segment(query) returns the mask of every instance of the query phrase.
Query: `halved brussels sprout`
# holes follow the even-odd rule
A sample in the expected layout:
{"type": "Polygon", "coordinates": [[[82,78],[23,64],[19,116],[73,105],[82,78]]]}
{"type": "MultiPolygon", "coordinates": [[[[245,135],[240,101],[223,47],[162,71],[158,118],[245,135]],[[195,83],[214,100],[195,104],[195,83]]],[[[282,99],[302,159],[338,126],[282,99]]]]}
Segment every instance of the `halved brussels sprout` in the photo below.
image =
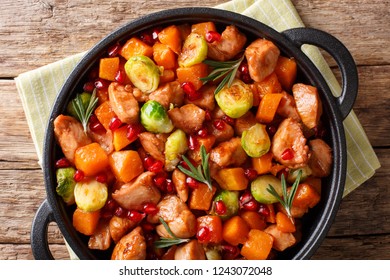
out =
{"type": "Polygon", "coordinates": [[[69,205],[74,203],[75,201],[74,194],[74,190],[76,183],[74,179],[74,175],[76,171],[75,168],[71,167],[66,167],[68,168],[61,168],[57,169],[56,173],[57,185],[56,190],[57,194],[63,198],[64,202],[68,204],[69,205]]]}
{"type": "Polygon", "coordinates": [[[180,67],[189,67],[199,63],[206,59],[208,50],[208,46],[206,41],[203,36],[196,33],[191,33],[187,37],[183,45],[181,53],[179,54],[178,61],[180,67]]]}
{"type": "Polygon", "coordinates": [[[99,182],[95,180],[89,180],[91,181],[81,182],[77,183],[74,190],[74,194],[77,207],[84,211],[93,212],[91,211],[96,211],[100,209],[105,205],[108,195],[108,190],[106,184],[99,182]]]}
{"type": "Polygon", "coordinates": [[[311,168],[307,165],[306,166],[296,169],[290,169],[287,178],[287,182],[292,184],[293,183],[294,183],[297,178],[299,171],[302,171],[302,174],[300,180],[302,182],[306,180],[312,173],[312,172],[311,168]]]}
{"type": "Polygon", "coordinates": [[[147,131],[155,133],[170,133],[174,127],[164,107],[158,102],[153,100],[150,100],[144,104],[141,108],[140,119],[141,123],[147,131]]]}
{"type": "Polygon", "coordinates": [[[131,81],[134,85],[136,87],[145,93],[150,93],[156,90],[159,84],[160,80],[160,68],[147,56],[140,55],[138,56],[132,56],[126,63],[124,67],[127,75],[131,81]]]}
{"type": "Polygon", "coordinates": [[[281,181],[273,175],[267,175],[262,175],[260,176],[251,183],[251,193],[255,200],[261,203],[270,204],[278,202],[278,201],[275,196],[268,192],[269,185],[272,185],[276,191],[281,197],[283,194],[281,181]]]}
{"type": "Polygon", "coordinates": [[[173,132],[173,133],[169,135],[165,144],[165,167],[167,171],[173,171],[178,163],[179,163],[181,155],[183,155],[188,149],[187,139],[186,135],[182,130],[178,129],[173,132]]]}
{"type": "Polygon", "coordinates": [[[242,116],[249,111],[253,104],[253,94],[249,86],[240,80],[238,79],[234,79],[230,87],[226,86],[221,89],[215,96],[216,101],[223,112],[227,115],[232,118],[238,118],[242,116]]]}
{"type": "MultiPolygon", "coordinates": [[[[80,94],[78,94],[79,99],[80,97],[82,102],[82,103],[85,110],[86,110],[90,101],[92,94],[90,93],[84,92],[80,94]]],[[[71,100],[68,104],[67,109],[68,114],[69,114],[77,119],[78,119],[78,117],[72,101],[71,100]]]]}
{"type": "Polygon", "coordinates": [[[268,134],[266,130],[266,126],[261,124],[257,123],[242,133],[241,142],[243,148],[249,157],[259,157],[267,153],[271,146],[271,141],[268,134]]]}
{"type": "Polygon", "coordinates": [[[214,199],[214,202],[221,201],[225,204],[226,208],[226,213],[220,216],[222,220],[226,220],[235,215],[237,215],[239,208],[239,194],[237,191],[233,191],[223,190],[218,193],[214,199]]]}

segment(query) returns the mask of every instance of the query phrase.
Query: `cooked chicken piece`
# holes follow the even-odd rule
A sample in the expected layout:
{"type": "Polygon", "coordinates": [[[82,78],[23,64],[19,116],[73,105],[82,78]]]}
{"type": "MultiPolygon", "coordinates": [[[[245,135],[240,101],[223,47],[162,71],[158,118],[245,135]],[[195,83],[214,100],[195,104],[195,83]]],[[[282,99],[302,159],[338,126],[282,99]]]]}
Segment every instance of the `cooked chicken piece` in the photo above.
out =
{"type": "Polygon", "coordinates": [[[197,106],[193,104],[187,104],[179,108],[175,108],[168,111],[168,114],[173,123],[175,127],[182,129],[186,134],[192,134],[196,132],[202,128],[203,123],[205,119],[205,111],[197,106]]]}
{"type": "Polygon", "coordinates": [[[216,137],[210,133],[208,133],[210,134],[204,137],[200,137],[197,139],[198,145],[199,148],[193,150],[189,150],[187,153],[188,157],[196,163],[200,164],[201,162],[201,158],[200,147],[203,145],[205,148],[207,153],[209,153],[216,142],[216,137]]]}
{"type": "MultiPolygon", "coordinates": [[[[232,126],[225,122],[224,122],[223,126],[224,125],[223,129],[218,129],[214,126],[213,122],[208,122],[206,125],[206,126],[208,130],[209,134],[215,136],[215,143],[220,143],[226,141],[230,139],[234,136],[234,130],[232,126]]],[[[221,119],[219,119],[214,119],[214,121],[217,121],[221,119]]]]}
{"type": "Polygon", "coordinates": [[[136,227],[137,223],[134,222],[127,218],[124,218],[118,217],[114,215],[110,220],[109,223],[109,231],[111,236],[115,243],[119,242],[120,239],[128,232],[136,227]]]}
{"type": "Polygon", "coordinates": [[[292,246],[296,243],[296,239],[292,233],[286,233],[282,232],[278,229],[276,225],[271,225],[264,230],[264,231],[274,237],[273,248],[278,251],[283,251],[288,248],[292,246]]]}
{"type": "Polygon", "coordinates": [[[114,248],[111,258],[113,260],[144,260],[146,257],[146,248],[147,246],[143,234],[142,227],[138,227],[123,237],[119,241],[114,248]]]}
{"type": "Polygon", "coordinates": [[[98,225],[94,233],[90,238],[88,242],[88,247],[89,249],[102,250],[108,250],[111,245],[111,239],[109,227],[108,222],[105,220],[101,220],[98,225]]]}
{"type": "Polygon", "coordinates": [[[277,46],[270,41],[265,39],[257,39],[248,46],[245,51],[245,55],[248,63],[249,73],[251,78],[256,82],[260,82],[269,75],[273,72],[276,66],[280,52],[277,46]]]}
{"type": "Polygon", "coordinates": [[[292,118],[298,122],[302,121],[301,120],[300,116],[299,116],[294,98],[292,95],[284,91],[280,94],[284,94],[283,95],[280,102],[276,112],[277,112],[277,114],[285,118],[292,118]]]}
{"type": "Polygon", "coordinates": [[[185,100],[185,104],[189,104],[190,103],[194,104],[202,109],[211,111],[214,110],[215,106],[215,97],[214,92],[216,88],[216,86],[212,85],[205,85],[199,90],[202,96],[201,98],[191,101],[186,97],[185,100]]]}
{"type": "Polygon", "coordinates": [[[214,60],[225,61],[233,59],[243,48],[247,40],[246,36],[239,31],[236,26],[227,26],[225,30],[221,34],[221,39],[212,43],[208,43],[208,57],[214,60]]]}
{"type": "MultiPolygon", "coordinates": [[[[167,195],[157,204],[159,211],[155,216],[150,219],[150,222],[157,222],[160,216],[168,225],[171,230],[177,237],[182,238],[190,238],[196,234],[196,230],[197,224],[195,215],[191,212],[186,203],[183,202],[180,198],[175,195],[167,195]]],[[[156,227],[157,232],[160,236],[169,237],[169,233],[166,231],[164,226],[161,224],[156,227]]]]}
{"type": "Polygon", "coordinates": [[[88,134],[90,138],[91,138],[93,142],[97,142],[106,152],[108,154],[112,153],[114,151],[113,140],[113,135],[110,129],[104,132],[100,133],[95,132],[91,130],[88,130],[88,134]]]}
{"type": "MultiPolygon", "coordinates": [[[[137,101],[137,102],[144,103],[148,101],[149,101],[149,94],[147,94],[143,92],[137,88],[135,87],[133,88],[130,86],[132,85],[126,85],[125,88],[127,88],[131,87],[132,89],[132,94],[137,101]]],[[[131,92],[131,89],[129,89],[130,90],[131,92]]]]}
{"type": "Polygon", "coordinates": [[[174,245],[170,247],[169,248],[166,252],[162,257],[161,259],[164,260],[174,260],[175,250],[176,252],[177,247],[178,246],[174,245]]]}
{"type": "Polygon", "coordinates": [[[317,88],[309,85],[299,83],[293,85],[292,90],[298,112],[303,123],[307,128],[311,129],[317,126],[319,121],[322,114],[322,104],[318,94],[317,88]]]}
{"type": "Polygon", "coordinates": [[[211,161],[217,164],[221,167],[225,167],[233,165],[238,166],[242,165],[247,159],[247,155],[241,145],[241,139],[236,137],[229,140],[221,143],[211,151],[210,156],[211,161]]]}
{"type": "Polygon", "coordinates": [[[303,166],[307,164],[309,157],[309,148],[306,144],[306,139],[303,134],[301,126],[298,122],[291,118],[287,118],[281,122],[274,136],[272,141],[271,150],[276,160],[277,161],[289,168],[298,168],[303,166]]]}
{"type": "Polygon", "coordinates": [[[218,105],[216,105],[214,109],[211,113],[211,118],[214,119],[222,119],[225,115],[226,117],[226,115],[218,105]]]}
{"type": "Polygon", "coordinates": [[[177,107],[179,107],[183,105],[184,99],[184,92],[180,85],[181,84],[177,81],[172,81],[174,82],[167,83],[157,88],[157,90],[149,94],[149,100],[154,100],[160,103],[165,109],[169,108],[170,104],[172,104],[177,107]]]}
{"type": "Polygon", "coordinates": [[[257,123],[257,122],[254,115],[251,111],[248,111],[246,114],[241,117],[236,119],[235,121],[234,128],[235,133],[237,136],[241,136],[244,131],[249,129],[251,127],[257,123]]]}
{"type": "Polygon", "coordinates": [[[186,202],[188,200],[189,192],[188,185],[187,187],[186,180],[186,175],[178,169],[177,168],[173,171],[172,176],[172,181],[175,187],[178,197],[184,202],[186,202]]]}
{"type": "Polygon", "coordinates": [[[143,204],[151,202],[157,204],[160,200],[161,196],[160,191],[154,186],[153,182],[153,178],[155,174],[152,172],[144,172],[131,182],[125,184],[121,186],[119,190],[117,190],[112,194],[112,198],[122,207],[131,210],[136,210],[140,211],[143,210],[143,204]]]}
{"type": "Polygon", "coordinates": [[[90,138],[84,132],[82,124],[77,120],[71,116],[59,115],[54,121],[54,131],[56,139],[60,146],[65,157],[72,163],[74,163],[74,155],[77,148],[84,146],[92,142],[90,138]]]}
{"type": "Polygon", "coordinates": [[[333,157],[332,155],[332,151],[328,144],[324,141],[320,139],[315,139],[310,141],[309,140],[309,144],[311,152],[311,156],[309,160],[308,164],[312,171],[312,175],[316,177],[326,177],[330,174],[331,170],[333,157]]]}
{"type": "Polygon", "coordinates": [[[156,134],[148,132],[143,132],[139,134],[139,139],[141,144],[145,151],[151,155],[154,158],[163,162],[165,162],[164,149],[165,151],[165,145],[164,141],[160,138],[157,137],[156,134]]]}
{"type": "Polygon", "coordinates": [[[206,259],[204,250],[201,244],[195,239],[187,243],[179,246],[177,248],[175,251],[174,258],[176,260],[204,260],[206,259]]]}
{"type": "Polygon", "coordinates": [[[110,104],[113,110],[119,119],[124,123],[132,124],[138,122],[139,114],[139,106],[137,101],[133,95],[133,89],[130,85],[124,86],[116,82],[112,82],[108,87],[108,91],[110,104]]]}

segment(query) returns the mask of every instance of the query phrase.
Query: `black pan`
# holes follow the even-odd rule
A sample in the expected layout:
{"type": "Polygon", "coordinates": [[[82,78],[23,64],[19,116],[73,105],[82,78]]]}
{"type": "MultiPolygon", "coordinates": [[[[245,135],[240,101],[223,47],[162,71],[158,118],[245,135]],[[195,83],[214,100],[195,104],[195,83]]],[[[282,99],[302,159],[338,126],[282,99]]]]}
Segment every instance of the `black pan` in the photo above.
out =
{"type": "Polygon", "coordinates": [[[345,183],[347,160],[347,153],[343,121],[352,109],[358,90],[358,78],[356,66],[352,57],[349,52],[341,42],[329,34],[316,29],[304,28],[294,28],[280,33],[253,19],[239,14],[211,8],[181,8],[162,11],[142,17],[129,23],[110,34],[92,48],[82,59],[67,79],[56,100],[49,119],[45,136],[43,162],[43,168],[47,197],[40,206],[33,221],[31,236],[31,242],[33,254],[36,259],[54,259],[48,247],[47,229],[50,222],[56,222],[68,244],[80,259],[96,259],[109,258],[108,253],[88,249],[86,237],[76,232],[72,225],[72,215],[70,210],[56,193],[55,160],[61,152],[56,143],[53,130],[53,120],[66,110],[66,106],[75,92],[81,91],[83,82],[86,75],[108,48],[116,42],[123,42],[131,36],[153,27],[174,24],[193,23],[207,21],[212,21],[219,25],[235,25],[248,36],[249,40],[260,37],[266,38],[274,42],[285,56],[294,57],[298,65],[298,80],[313,85],[318,88],[324,109],[323,117],[328,131],[328,142],[333,149],[334,160],[331,175],[323,181],[322,195],[321,202],[303,218],[303,234],[301,242],[294,247],[283,252],[277,256],[282,259],[310,259],[321,244],[327,233],[336,215],[341,201],[345,183]],[[302,44],[309,44],[317,46],[327,51],[335,60],[340,68],[342,79],[342,91],[340,97],[334,97],[322,75],[301,49],[302,44]]]}

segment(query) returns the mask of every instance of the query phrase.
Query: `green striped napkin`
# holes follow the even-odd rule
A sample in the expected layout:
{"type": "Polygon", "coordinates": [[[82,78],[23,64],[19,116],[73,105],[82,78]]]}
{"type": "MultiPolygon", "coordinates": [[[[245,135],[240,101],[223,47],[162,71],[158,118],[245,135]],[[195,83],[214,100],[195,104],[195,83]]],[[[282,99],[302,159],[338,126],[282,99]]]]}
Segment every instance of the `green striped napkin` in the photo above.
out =
{"type": "MultiPolygon", "coordinates": [[[[62,60],[29,72],[24,73],[18,76],[15,80],[27,119],[33,141],[38,155],[39,161],[41,161],[45,129],[51,108],[56,96],[65,80],[78,62],[85,53],[80,53],[62,60]]],[[[344,194],[345,196],[374,175],[376,169],[380,168],[380,164],[366,135],[354,112],[351,112],[344,122],[344,126],[346,135],[348,152],[347,167],[347,176],[344,194]]],[[[216,8],[221,9],[228,10],[243,14],[256,19],[279,31],[304,26],[295,8],[289,0],[234,0],[217,6],[216,8]]],[[[341,88],[331,70],[325,61],[318,49],[312,46],[305,46],[304,51],[316,65],[324,76],[335,96],[339,95],[341,88]]]]}

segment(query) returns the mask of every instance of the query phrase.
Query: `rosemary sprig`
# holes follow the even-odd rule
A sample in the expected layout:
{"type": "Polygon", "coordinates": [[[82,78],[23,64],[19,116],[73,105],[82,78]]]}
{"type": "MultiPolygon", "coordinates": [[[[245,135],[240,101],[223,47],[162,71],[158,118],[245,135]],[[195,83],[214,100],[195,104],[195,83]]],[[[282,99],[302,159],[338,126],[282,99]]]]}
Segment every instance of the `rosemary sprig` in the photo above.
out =
{"type": "Polygon", "coordinates": [[[206,149],[203,144],[200,149],[201,160],[201,164],[196,168],[184,155],[182,157],[190,169],[190,170],[187,169],[180,165],[178,167],[180,171],[200,182],[205,184],[210,188],[208,189],[212,190],[212,186],[210,173],[209,164],[209,156],[210,156],[206,151],[206,149]]]}
{"type": "Polygon", "coordinates": [[[274,187],[270,184],[267,190],[270,193],[278,200],[285,209],[290,220],[293,221],[292,215],[291,213],[292,203],[296,193],[300,180],[302,174],[302,170],[299,170],[298,173],[297,177],[293,184],[289,193],[287,193],[287,188],[286,181],[283,173],[281,176],[281,179],[283,198],[277,193],[274,187]]]}
{"type": "Polygon", "coordinates": [[[232,61],[228,61],[224,62],[209,60],[205,60],[202,62],[214,68],[212,72],[206,77],[199,79],[205,84],[210,81],[215,81],[222,77],[224,77],[215,90],[213,94],[217,94],[226,84],[228,88],[230,87],[235,77],[239,67],[245,56],[243,55],[239,59],[232,61]]]}
{"type": "Polygon", "coordinates": [[[72,100],[72,104],[74,108],[76,114],[81,123],[82,123],[84,130],[85,134],[87,131],[87,127],[89,119],[97,105],[98,99],[96,96],[96,89],[95,89],[92,94],[87,106],[84,106],[82,100],[81,95],[77,95],[75,99],[72,100]]]}
{"type": "Polygon", "coordinates": [[[174,245],[179,245],[177,244],[185,243],[190,241],[190,239],[186,239],[178,238],[171,230],[166,222],[160,217],[159,219],[160,221],[163,225],[166,230],[172,238],[161,237],[160,239],[154,242],[154,246],[157,248],[161,248],[170,247],[174,245]]]}

